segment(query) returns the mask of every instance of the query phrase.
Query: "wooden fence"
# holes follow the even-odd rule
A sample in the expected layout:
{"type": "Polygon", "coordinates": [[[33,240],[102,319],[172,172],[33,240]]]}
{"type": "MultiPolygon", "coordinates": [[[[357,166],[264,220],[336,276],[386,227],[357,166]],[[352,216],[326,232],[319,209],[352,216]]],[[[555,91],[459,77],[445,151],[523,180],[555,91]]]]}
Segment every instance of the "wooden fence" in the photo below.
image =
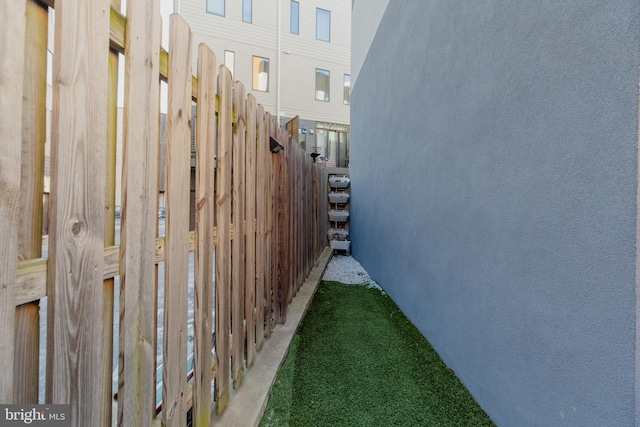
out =
{"type": "Polygon", "coordinates": [[[149,425],[184,426],[190,409],[195,426],[209,426],[212,407],[223,412],[232,387],[239,387],[276,323],[285,321],[287,307],[325,245],[326,223],[326,186],[312,160],[238,81],[234,84],[226,67],[217,67],[214,53],[205,45],[198,46],[196,77],[192,70],[191,30],[179,14],[170,16],[170,54],[161,50],[159,0],[127,1],[126,19],[118,10],[118,0],[67,0],[55,3],[55,41],[51,135],[51,189],[49,199],[48,257],[42,258],[44,151],[46,136],[46,94],[48,6],[54,7],[53,1],[19,0],[0,3],[0,93],[0,326],[0,358],[6,366],[0,372],[0,403],[38,403],[39,301],[47,296],[46,403],[70,403],[73,426],[105,426],[118,420],[119,425],[149,425]],[[125,60],[120,245],[115,245],[116,100],[119,53],[125,60]],[[168,83],[168,135],[166,165],[159,163],[159,78],[168,83]],[[158,236],[158,176],[163,166],[167,177],[165,235],[158,236]],[[196,101],[195,204],[191,206],[191,105],[196,101]],[[187,373],[187,320],[190,309],[194,314],[193,371],[187,373]],[[162,366],[156,366],[158,308],[164,308],[162,366]],[[188,303],[189,252],[194,252],[194,302],[188,303]],[[119,349],[117,390],[112,387],[113,345],[115,339],[119,349]],[[164,267],[164,307],[158,307],[159,263],[164,267]],[[162,372],[162,405],[158,413],[156,403],[157,370],[162,372]],[[283,150],[275,155],[270,149],[270,137],[282,144],[283,150]],[[114,306],[119,307],[119,333],[114,337],[114,306]],[[189,231],[190,209],[195,209],[195,231],[189,231]],[[114,278],[120,276],[120,295],[114,295],[114,278]],[[117,393],[117,413],[112,415],[113,394],[117,393]]]}

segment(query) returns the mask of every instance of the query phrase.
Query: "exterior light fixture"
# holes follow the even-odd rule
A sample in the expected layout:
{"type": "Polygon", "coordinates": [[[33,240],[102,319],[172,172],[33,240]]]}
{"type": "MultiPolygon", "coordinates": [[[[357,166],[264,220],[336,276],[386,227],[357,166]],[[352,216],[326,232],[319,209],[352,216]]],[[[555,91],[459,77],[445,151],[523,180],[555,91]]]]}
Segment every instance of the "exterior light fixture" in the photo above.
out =
{"type": "Polygon", "coordinates": [[[313,162],[316,163],[317,157],[320,156],[320,153],[314,152],[309,155],[313,158],[313,162]]]}
{"type": "Polygon", "coordinates": [[[281,151],[284,148],[282,144],[281,144],[276,140],[272,137],[270,137],[270,151],[273,153],[277,153],[281,151]]]}

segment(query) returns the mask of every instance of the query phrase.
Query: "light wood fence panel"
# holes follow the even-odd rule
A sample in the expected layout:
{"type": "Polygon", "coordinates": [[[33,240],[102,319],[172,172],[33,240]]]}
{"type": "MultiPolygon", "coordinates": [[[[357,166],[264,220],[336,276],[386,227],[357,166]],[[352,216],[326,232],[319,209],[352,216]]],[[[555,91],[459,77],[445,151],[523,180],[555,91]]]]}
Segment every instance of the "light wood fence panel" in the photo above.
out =
{"type": "MultiPolygon", "coordinates": [[[[118,134],[118,115],[119,53],[110,49],[108,61],[107,132],[105,165],[106,165],[104,204],[105,213],[104,220],[104,247],[115,245],[116,230],[115,229],[116,157],[118,134]]],[[[114,304],[116,296],[114,292],[115,284],[115,278],[106,278],[104,282],[104,300],[103,323],[111,326],[114,318],[114,304]]],[[[114,344],[114,325],[103,329],[104,350],[108,358],[112,357],[114,344]]],[[[112,365],[105,362],[102,378],[112,379],[112,365]]],[[[105,400],[104,404],[108,409],[111,405],[113,391],[117,392],[117,385],[115,390],[109,387],[109,393],[105,393],[105,400]]],[[[112,10],[120,10],[120,0],[111,0],[112,10]]],[[[111,412],[113,417],[117,418],[117,413],[111,412]]],[[[114,383],[110,381],[111,386],[114,383]]]]}
{"type": "Polygon", "coordinates": [[[218,145],[216,187],[217,185],[216,203],[217,244],[216,249],[216,310],[215,314],[216,326],[216,364],[215,395],[217,412],[221,413],[227,404],[230,394],[230,348],[231,290],[231,243],[230,226],[231,222],[232,174],[232,80],[228,68],[222,65],[219,72],[219,80],[218,145]]]}
{"type": "Polygon", "coordinates": [[[195,274],[194,367],[193,417],[195,425],[206,427],[210,425],[211,409],[212,321],[212,283],[213,267],[212,263],[213,249],[212,245],[214,217],[214,199],[215,195],[214,180],[215,153],[214,149],[215,131],[216,75],[216,59],[212,49],[201,43],[198,47],[198,94],[196,144],[196,223],[195,274]]]}
{"type": "MultiPolygon", "coordinates": [[[[17,107],[22,103],[25,35],[25,0],[20,0],[13,2],[0,2],[0,48],[4,54],[0,65],[0,133],[2,140],[0,155],[0,183],[2,190],[0,197],[0,253],[0,323],[5,330],[0,337],[0,358],[6,366],[14,367],[14,338],[17,263],[18,257],[18,238],[20,181],[22,109],[17,107]]],[[[1,369],[0,374],[0,403],[12,402],[14,395],[14,369],[1,369]]]]}
{"type": "Polygon", "coordinates": [[[122,220],[120,245],[120,315],[119,356],[118,425],[149,426],[155,414],[155,379],[154,370],[156,351],[156,325],[155,242],[157,210],[156,198],[157,190],[159,124],[157,110],[149,106],[159,106],[159,94],[158,75],[160,35],[160,16],[159,5],[153,0],[128,2],[127,7],[126,69],[123,150],[122,220]]]}
{"type": "Polygon", "coordinates": [[[71,403],[71,422],[75,425],[109,425],[111,418],[111,408],[105,404],[111,392],[111,381],[101,378],[113,362],[104,341],[104,328],[112,327],[111,323],[104,324],[103,245],[104,237],[105,152],[107,143],[107,80],[109,33],[109,1],[97,0],[93,2],[66,1],[57,5],[56,14],[52,132],[52,144],[50,240],[49,244],[47,401],[54,403],[71,403]]]}
{"type": "Polygon", "coordinates": [[[316,221],[317,211],[326,207],[326,187],[313,182],[319,172],[303,149],[278,126],[277,118],[264,110],[239,82],[234,85],[227,67],[216,68],[215,55],[204,45],[199,46],[197,79],[191,75],[191,31],[183,18],[173,14],[170,25],[170,54],[161,50],[158,2],[154,0],[128,2],[126,17],[119,12],[119,0],[111,0],[47,2],[56,8],[52,130],[49,258],[41,258],[42,188],[44,168],[47,8],[35,0],[18,0],[0,8],[0,33],[5,55],[1,66],[0,177],[4,186],[0,200],[1,280],[8,285],[0,289],[0,355],[13,369],[0,372],[0,403],[36,402],[38,386],[38,305],[41,298],[48,297],[46,403],[71,403],[72,426],[109,425],[112,420],[112,378],[114,279],[120,275],[117,413],[119,425],[151,425],[182,426],[192,406],[195,425],[209,425],[214,397],[216,414],[223,412],[233,387],[241,386],[245,366],[251,366],[276,324],[286,321],[287,305],[298,290],[326,238],[326,221],[316,221]],[[168,131],[165,236],[157,237],[159,78],[168,80],[168,131]],[[156,365],[158,296],[157,268],[165,262],[161,414],[156,416],[156,365]],[[189,252],[195,252],[193,388],[188,385],[187,368],[189,252]],[[116,246],[115,194],[116,142],[118,128],[123,129],[121,246],[116,246]],[[191,103],[196,100],[197,118],[195,161],[195,232],[189,232],[191,161],[191,103]],[[125,86],[124,124],[117,126],[116,89],[119,83],[125,86]],[[118,54],[124,54],[126,70],[123,83],[117,80],[118,54]],[[269,151],[270,136],[284,146],[280,154],[269,151]],[[215,311],[212,305],[213,248],[215,244],[215,311]],[[215,313],[215,362],[212,358],[212,317],[215,313]],[[211,378],[215,377],[215,392],[211,393],[211,378]]]}
{"type": "Polygon", "coordinates": [[[256,117],[257,107],[255,97],[250,93],[247,98],[246,169],[245,179],[246,185],[246,272],[245,277],[246,281],[245,304],[246,334],[246,361],[247,367],[251,367],[254,361],[256,349],[255,345],[256,327],[255,323],[256,315],[256,243],[256,163],[256,138],[257,130],[256,117]]]}
{"type": "MultiPolygon", "coordinates": [[[[42,252],[43,188],[44,178],[44,153],[46,137],[46,83],[48,27],[48,9],[34,0],[27,0],[26,5],[26,24],[24,74],[22,109],[22,137],[20,207],[20,222],[18,234],[18,261],[41,258],[42,252]]],[[[39,368],[40,306],[37,300],[16,307],[15,330],[15,356],[13,369],[15,373],[14,403],[38,403],[39,368]]]]}
{"type": "Polygon", "coordinates": [[[244,307],[245,299],[244,293],[245,289],[245,179],[243,171],[245,167],[246,121],[246,91],[243,84],[238,81],[234,87],[234,95],[235,125],[233,133],[233,145],[232,149],[233,169],[232,220],[234,227],[234,237],[232,243],[232,335],[233,339],[231,363],[232,377],[234,388],[238,388],[241,384],[244,372],[243,368],[244,362],[244,339],[243,328],[245,313],[244,307]]]}
{"type": "Polygon", "coordinates": [[[163,423],[167,426],[182,427],[186,422],[186,394],[187,380],[186,376],[187,356],[187,300],[189,232],[191,111],[191,43],[192,35],[189,27],[182,17],[177,14],[172,14],[170,20],[170,48],[172,52],[169,59],[168,99],[167,187],[166,192],[165,247],[164,320],[163,355],[163,423]]]}

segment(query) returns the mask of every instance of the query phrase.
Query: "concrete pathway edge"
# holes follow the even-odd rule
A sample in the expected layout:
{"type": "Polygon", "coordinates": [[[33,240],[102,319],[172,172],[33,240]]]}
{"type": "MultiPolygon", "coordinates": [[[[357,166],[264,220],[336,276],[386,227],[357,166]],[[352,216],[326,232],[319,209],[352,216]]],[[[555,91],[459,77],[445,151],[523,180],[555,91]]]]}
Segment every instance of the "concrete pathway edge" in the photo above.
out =
{"type": "Polygon", "coordinates": [[[265,341],[262,349],[257,355],[253,366],[245,371],[244,381],[238,390],[233,390],[227,407],[221,416],[212,416],[212,426],[247,427],[259,425],[267,404],[269,394],[278,372],[286,357],[290,344],[320,282],[326,267],[333,255],[333,249],[325,247],[317,262],[287,309],[287,319],[285,323],[276,325],[269,339],[265,341]]]}

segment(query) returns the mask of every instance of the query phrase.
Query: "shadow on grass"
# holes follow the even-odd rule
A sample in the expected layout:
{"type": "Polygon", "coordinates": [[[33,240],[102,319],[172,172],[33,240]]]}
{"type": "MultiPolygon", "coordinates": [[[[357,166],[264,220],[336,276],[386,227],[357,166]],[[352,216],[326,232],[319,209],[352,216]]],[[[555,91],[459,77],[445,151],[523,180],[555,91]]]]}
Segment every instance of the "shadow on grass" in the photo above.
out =
{"type": "Polygon", "coordinates": [[[265,427],[308,426],[495,426],[457,378],[442,361],[428,342],[404,315],[390,298],[379,289],[322,281],[291,345],[286,359],[277,376],[261,425],[265,427]]]}

